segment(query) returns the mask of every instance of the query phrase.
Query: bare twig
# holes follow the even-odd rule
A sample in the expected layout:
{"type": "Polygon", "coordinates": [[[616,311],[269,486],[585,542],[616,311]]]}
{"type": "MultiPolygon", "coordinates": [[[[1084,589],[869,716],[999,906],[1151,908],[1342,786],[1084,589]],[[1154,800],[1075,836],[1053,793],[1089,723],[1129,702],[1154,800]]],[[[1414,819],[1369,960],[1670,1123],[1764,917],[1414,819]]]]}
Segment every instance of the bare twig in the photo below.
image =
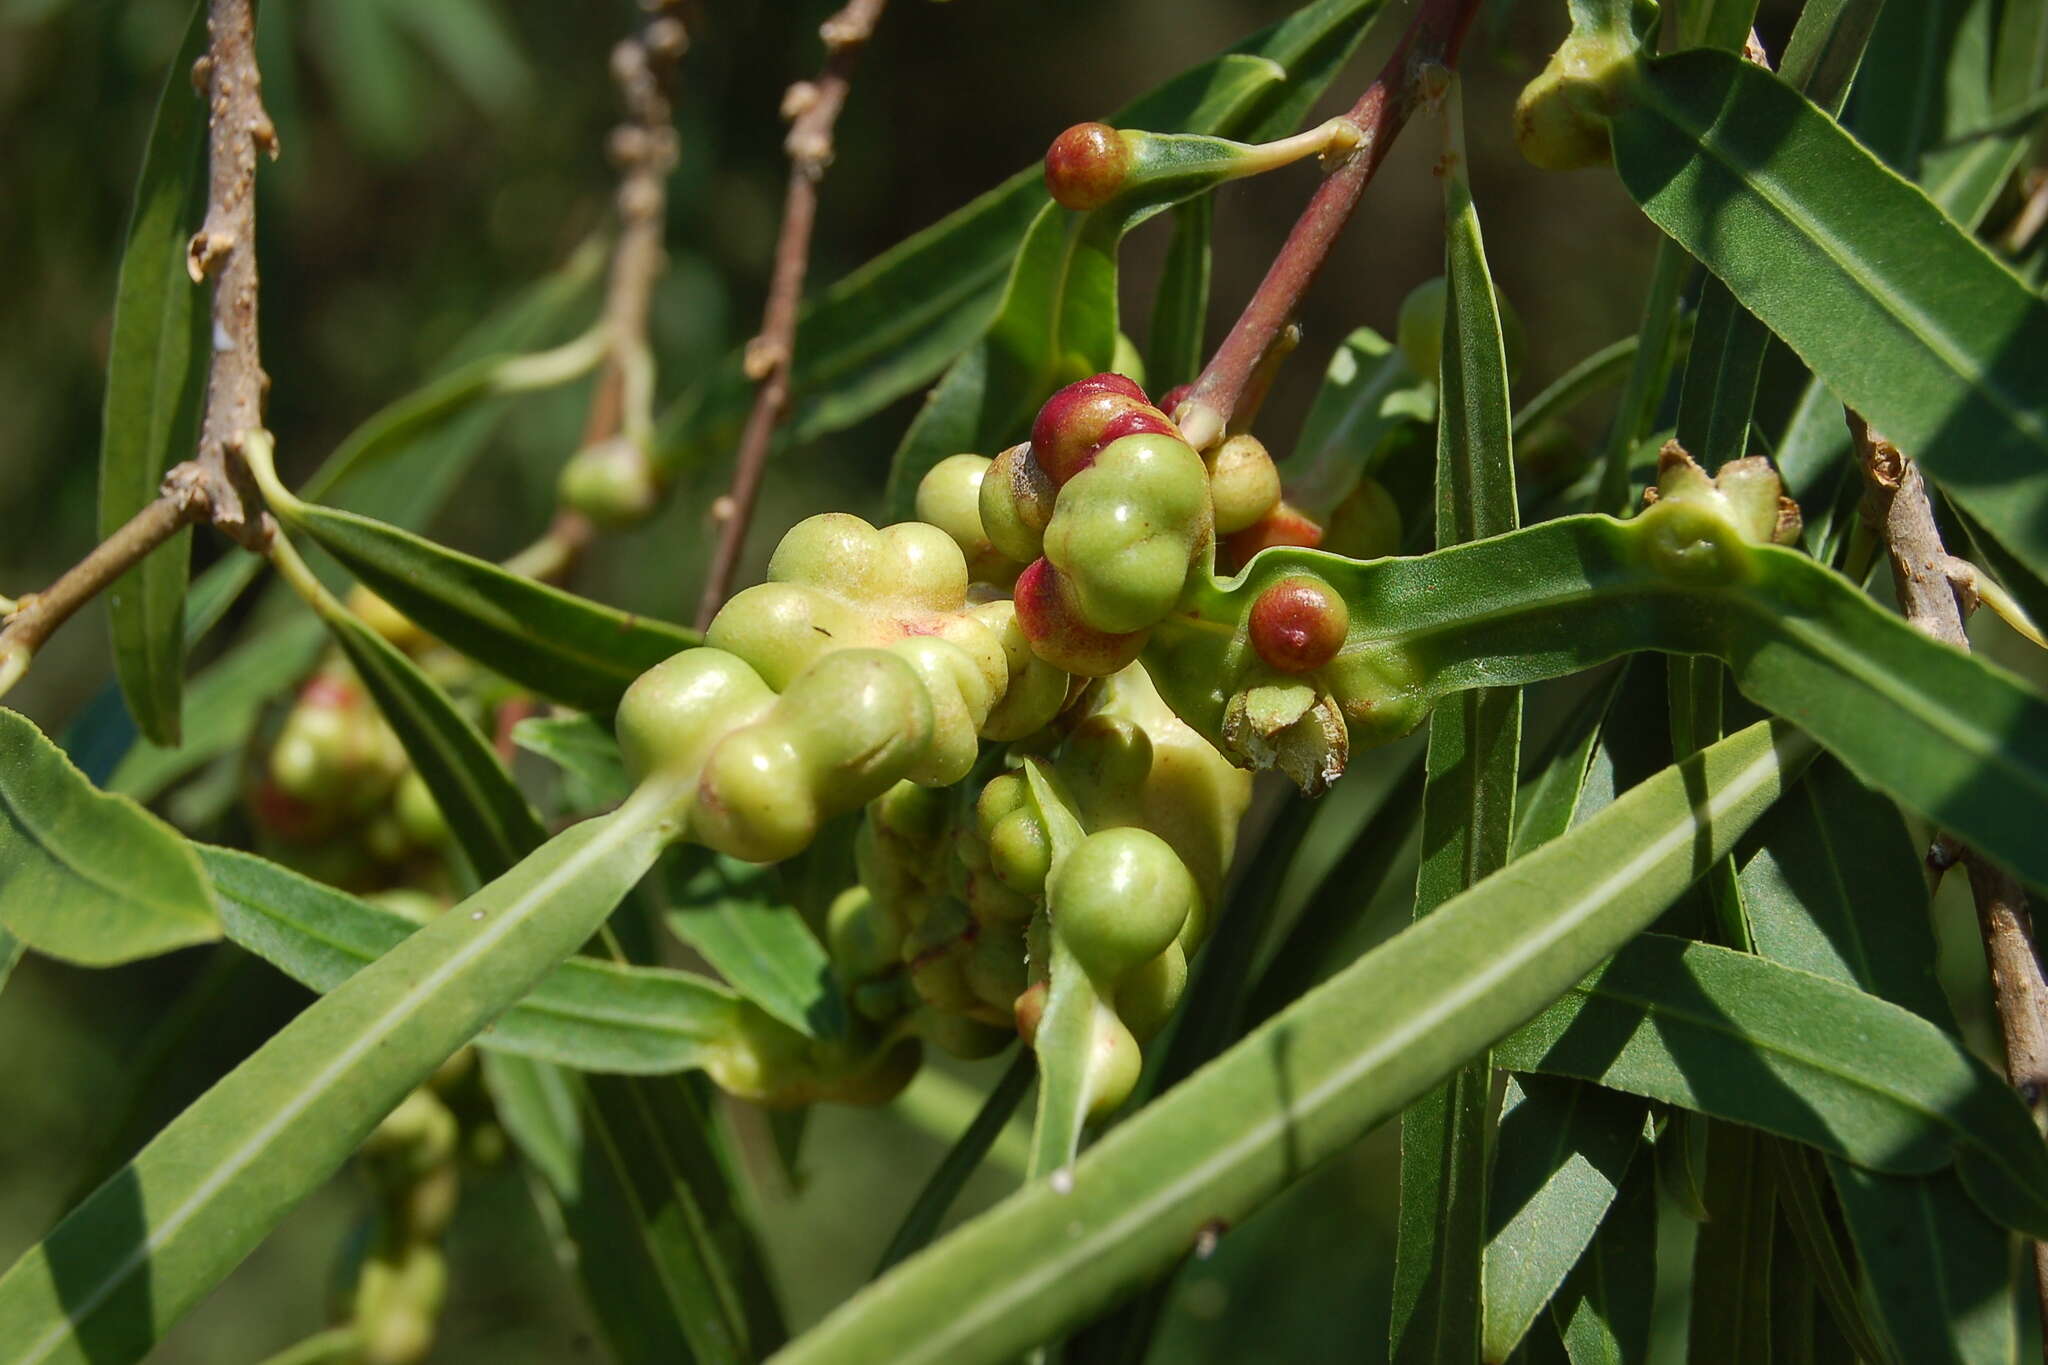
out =
{"type": "Polygon", "coordinates": [[[1455,66],[1462,38],[1478,8],[1478,0],[1425,0],[1391,56],[1346,117],[1362,131],[1361,141],[1319,187],[1249,303],[1174,415],[1185,437],[1200,450],[1221,439],[1259,364],[1298,307],[1391,145],[1421,101],[1420,74],[1431,65],[1455,66]]]}
{"type": "Polygon", "coordinates": [[[26,670],[32,658],[48,638],[83,605],[186,525],[204,518],[208,503],[198,488],[189,485],[181,491],[169,491],[148,504],[43,592],[28,594],[19,600],[0,632],[0,694],[4,694],[26,670]]]}
{"type": "Polygon", "coordinates": [[[210,521],[248,548],[260,550],[268,536],[259,501],[238,456],[245,434],[261,429],[268,379],[262,368],[258,332],[258,276],[255,246],[255,172],[259,150],[275,159],[279,150],[275,128],[262,102],[260,74],[255,63],[252,0],[210,0],[208,53],[194,66],[193,79],[206,95],[209,108],[209,198],[205,221],[188,246],[188,268],[194,281],[214,279],[212,356],[194,475],[204,484],[210,521]]]}
{"type": "Polygon", "coordinates": [[[724,518],[696,617],[700,629],[708,625],[729,592],[744,546],[771,439],[788,406],[790,370],[794,354],[796,322],[817,205],[817,186],[833,156],[832,132],[848,91],[852,69],[883,11],[887,0],[851,0],[819,28],[828,53],[818,80],[795,82],[785,94],[781,113],[792,123],[784,145],[792,163],[761,332],[747,345],[745,371],[760,385],[740,442],[731,490],[718,503],[724,518]]]}
{"type": "MultiPolygon", "coordinates": [[[[2048,985],[2036,947],[2024,890],[2013,875],[1944,835],[1937,843],[1939,868],[1961,861],[1966,868],[1985,945],[1994,1001],[2004,1041],[2009,1078],[2040,1125],[2048,1124],[2048,985]]],[[[1846,418],[1860,458],[1866,484],[1864,514],[1880,532],[1890,558],[1897,598],[1908,621],[1926,634],[1966,651],[1971,647],[1963,628],[1964,601],[1956,586],[1957,564],[1944,549],[1926,488],[1917,466],[1852,410],[1846,418]]],[[[2039,1305],[2044,1325],[2048,1325],[2048,1245],[2036,1242],[2033,1247],[2039,1305]]]]}
{"type": "Polygon", "coordinates": [[[262,370],[258,340],[258,284],[254,242],[254,180],[258,150],[277,156],[276,130],[263,106],[254,50],[251,0],[211,0],[208,17],[209,47],[191,71],[194,84],[207,102],[209,119],[209,198],[205,220],[188,245],[188,268],[194,283],[213,278],[212,348],[197,454],[168,471],[157,499],[146,505],[49,588],[13,603],[0,634],[0,694],[26,671],[34,654],[76,611],[185,526],[208,520],[249,548],[262,550],[272,530],[239,455],[246,437],[261,431],[267,379],[262,370]]]}

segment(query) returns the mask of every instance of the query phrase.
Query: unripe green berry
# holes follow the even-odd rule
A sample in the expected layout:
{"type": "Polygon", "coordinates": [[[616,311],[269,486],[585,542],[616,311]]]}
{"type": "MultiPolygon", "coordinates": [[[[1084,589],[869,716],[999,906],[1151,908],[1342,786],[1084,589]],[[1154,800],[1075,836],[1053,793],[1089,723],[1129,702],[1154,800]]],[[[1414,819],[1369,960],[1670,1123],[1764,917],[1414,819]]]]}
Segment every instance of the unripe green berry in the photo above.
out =
{"type": "Polygon", "coordinates": [[[1006,884],[992,868],[969,871],[958,894],[983,926],[1020,925],[1030,918],[1039,906],[1039,893],[1028,893],[1006,884]]]}
{"type": "Polygon", "coordinates": [[[906,781],[900,781],[874,800],[869,808],[872,821],[902,839],[917,843],[936,839],[944,830],[948,815],[948,802],[944,793],[906,781]]]}
{"type": "Polygon", "coordinates": [[[979,732],[984,739],[1010,741],[1026,738],[1052,721],[1063,707],[1068,693],[1069,675],[1038,657],[1032,648],[1012,600],[1004,599],[974,607],[971,615],[989,629],[1001,649],[1009,677],[1002,695],[986,716],[979,732]]]}
{"type": "Polygon", "coordinates": [[[1091,1118],[1099,1118],[1120,1106],[1134,1090],[1142,1070],[1142,1055],[1137,1041],[1128,1028],[1107,1009],[1098,1008],[1095,1023],[1094,1038],[1087,1065],[1088,1113],[1091,1118]]]}
{"type": "Polygon", "coordinates": [[[1123,376],[1142,390],[1145,386],[1147,378],[1142,354],[1128,335],[1119,330],[1117,335],[1110,366],[1110,372],[1123,376]]]}
{"type": "Polygon", "coordinates": [[[810,516],[787,531],[770,558],[767,575],[772,582],[806,584],[827,588],[846,597],[867,598],[890,591],[894,585],[878,577],[879,548],[874,527],[855,515],[833,512],[810,516]]]}
{"type": "Polygon", "coordinates": [[[1178,936],[1199,893],[1192,877],[1170,846],[1149,830],[1122,828],[1092,833],[1070,852],[1048,880],[1054,930],[1092,976],[1112,982],[1165,950],[1178,936]]]}
{"type": "Polygon", "coordinates": [[[1090,716],[1075,726],[1067,741],[1062,755],[1061,770],[1086,801],[1096,793],[1124,795],[1135,793],[1152,771],[1155,751],[1147,731],[1127,717],[1100,713],[1090,716]]]}
{"type": "MultiPolygon", "coordinates": [[[[773,710],[773,722],[791,737],[811,777],[835,811],[853,809],[877,796],[921,765],[934,734],[936,701],[916,665],[899,650],[848,649],[822,656],[791,684],[773,710]]],[[[981,681],[961,652],[941,641],[925,642],[959,656],[954,672],[976,685],[981,681]]]]}
{"type": "Polygon", "coordinates": [[[1244,567],[1262,550],[1275,547],[1317,548],[1323,541],[1323,528],[1313,519],[1284,499],[1253,525],[1221,539],[1217,558],[1219,571],[1234,572],[1244,567]]]}
{"type": "Polygon", "coordinates": [[[1044,179],[1053,200],[1069,210],[1088,211],[1100,207],[1114,197],[1126,183],[1135,155],[1126,137],[1104,123],[1091,122],[1074,125],[1055,138],[1044,158],[1044,179]]]}
{"type": "Polygon", "coordinates": [[[1443,276],[1435,276],[1415,287],[1405,296],[1399,311],[1397,323],[1397,343],[1409,368],[1419,377],[1434,381],[1439,373],[1446,301],[1449,286],[1443,276]]]}
{"type": "Polygon", "coordinates": [[[991,1020],[1008,1022],[1015,999],[1028,985],[1021,920],[1009,925],[982,925],[965,965],[966,978],[980,1003],[987,1007],[991,1020]]]}
{"type": "Polygon", "coordinates": [[[985,472],[978,491],[978,507],[981,523],[993,546],[1005,556],[1022,564],[1038,558],[1044,531],[1053,514],[1058,490],[1025,443],[1003,450],[985,472]]]}
{"type": "Polygon", "coordinates": [[[776,698],[759,676],[740,659],[722,650],[705,647],[683,651],[642,674],[624,693],[614,725],[629,777],[637,783],[659,770],[688,774],[701,762],[705,751],[733,725],[749,721],[767,710],[776,698]]]}
{"type": "Polygon", "coordinates": [[[994,1056],[1010,1045],[1015,1035],[1010,1031],[957,1013],[928,1009],[919,1016],[919,1031],[926,1040],[950,1055],[967,1060],[972,1060],[994,1056]]]}
{"type": "Polygon", "coordinates": [[[881,554],[874,569],[882,587],[876,598],[931,612],[956,611],[964,604],[969,581],[963,549],[945,530],[918,520],[883,527],[877,533],[881,554]]]}
{"type": "Polygon", "coordinates": [[[1027,807],[1010,811],[996,822],[988,837],[988,845],[991,870],[1010,888],[1027,895],[1042,893],[1051,864],[1051,844],[1044,824],[1035,811],[1027,807]]]}
{"type": "Polygon", "coordinates": [[[981,480],[988,472],[992,461],[977,454],[949,454],[918,480],[918,520],[940,527],[961,549],[970,569],[992,549],[988,533],[981,529],[981,480]]]}
{"type": "Polygon", "coordinates": [[[979,753],[978,733],[993,700],[985,677],[967,653],[949,641],[927,636],[905,639],[888,652],[908,664],[921,683],[928,702],[931,721],[923,749],[901,775],[922,785],[947,786],[966,777],[979,753]]]}
{"type": "Polygon", "coordinates": [[[450,836],[450,829],[426,782],[416,769],[411,769],[399,782],[393,794],[393,814],[407,839],[414,847],[433,848],[445,844],[450,836]]]}
{"type": "Polygon", "coordinates": [[[996,825],[1006,816],[1017,810],[1028,810],[1032,808],[1028,782],[1021,773],[1010,772],[1001,774],[989,780],[976,798],[976,818],[978,831],[984,839],[991,838],[996,825]]]}
{"type": "Polygon", "coordinates": [[[1634,56],[1627,40],[1611,33],[1574,33],[1557,49],[1541,73],[1524,87],[1513,110],[1516,142],[1527,161],[1546,170],[1570,170],[1608,163],[1612,155],[1607,119],[1619,88],[1634,66],[1634,56]]]}
{"type": "Polygon", "coordinates": [[[832,961],[844,979],[855,983],[881,974],[899,963],[902,944],[902,926],[878,904],[864,887],[848,887],[833,902],[827,912],[827,943],[832,961]]]}
{"type": "Polygon", "coordinates": [[[1254,436],[1244,433],[1227,438],[1210,458],[1210,485],[1216,533],[1231,534],[1254,524],[1279,504],[1282,492],[1280,476],[1267,448],[1254,436]]]}
{"type": "Polygon", "coordinates": [[[563,468],[558,484],[557,496],[562,505],[579,512],[601,526],[625,526],[644,520],[659,504],[660,486],[647,451],[625,436],[617,436],[579,450],[563,468]]]}

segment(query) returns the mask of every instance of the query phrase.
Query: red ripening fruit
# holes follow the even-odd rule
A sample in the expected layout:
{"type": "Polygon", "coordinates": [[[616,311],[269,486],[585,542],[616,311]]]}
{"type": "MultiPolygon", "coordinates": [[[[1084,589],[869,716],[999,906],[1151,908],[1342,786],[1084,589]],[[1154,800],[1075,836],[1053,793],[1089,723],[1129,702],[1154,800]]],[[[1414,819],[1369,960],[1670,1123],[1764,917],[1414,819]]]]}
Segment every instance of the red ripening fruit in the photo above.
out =
{"type": "Polygon", "coordinates": [[[1284,499],[1259,521],[1244,529],[1224,537],[1221,542],[1222,556],[1232,573],[1240,569],[1262,550],[1276,546],[1317,548],[1323,539],[1323,527],[1284,499]]]}
{"type": "Polygon", "coordinates": [[[1115,129],[1096,121],[1072,126],[1055,139],[1044,158],[1044,179],[1051,197],[1065,208],[1078,211],[1090,211],[1108,202],[1121,190],[1129,175],[1132,156],[1130,145],[1115,129]]]}
{"type": "Polygon", "coordinates": [[[1307,577],[1286,578],[1263,591],[1254,602],[1249,619],[1249,641],[1264,663],[1283,672],[1298,673],[1319,668],[1337,654],[1348,635],[1348,608],[1342,598],[1321,582],[1307,577]]]}
{"type": "Polygon", "coordinates": [[[1129,664],[1142,648],[1147,632],[1115,633],[1102,631],[1084,622],[1061,590],[1059,573],[1043,556],[1025,568],[1019,576],[1013,594],[1018,622],[1038,657],[1069,673],[1090,677],[1111,675],[1129,664]]]}
{"type": "Polygon", "coordinates": [[[1192,393],[1194,386],[1192,382],[1179,385],[1167,390],[1156,406],[1170,417],[1176,409],[1192,393]]]}
{"type": "Polygon", "coordinates": [[[1105,373],[1072,383],[1055,392],[1040,409],[1031,431],[1032,454],[1055,485],[1061,485],[1092,462],[1094,456],[1110,439],[1145,431],[1158,431],[1178,437],[1178,431],[1146,398],[1140,386],[1119,374],[1105,373]]]}

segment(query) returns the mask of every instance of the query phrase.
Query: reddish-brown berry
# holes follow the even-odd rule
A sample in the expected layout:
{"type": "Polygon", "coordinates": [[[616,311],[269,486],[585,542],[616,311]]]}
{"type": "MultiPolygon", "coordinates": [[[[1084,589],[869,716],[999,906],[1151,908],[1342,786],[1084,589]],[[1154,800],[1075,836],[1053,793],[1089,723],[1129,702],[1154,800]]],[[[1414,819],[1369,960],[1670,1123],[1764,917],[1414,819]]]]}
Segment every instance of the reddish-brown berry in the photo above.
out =
{"type": "Polygon", "coordinates": [[[1128,178],[1133,155],[1129,143],[1115,129],[1096,121],[1072,126],[1053,141],[1044,159],[1044,179],[1052,198],[1066,208],[1084,212],[1102,206],[1119,192],[1128,178]]]}
{"type": "Polygon", "coordinates": [[[1324,530],[1317,522],[1284,500],[1252,526],[1223,538],[1219,557],[1231,573],[1240,569],[1262,550],[1276,546],[1315,548],[1321,544],[1324,530]]]}
{"type": "Polygon", "coordinates": [[[1041,408],[1032,427],[1031,448],[1034,457],[1055,485],[1061,485],[1090,464],[1098,450],[1119,436],[1151,431],[1178,436],[1178,431],[1145,397],[1142,389],[1123,375],[1106,373],[1072,383],[1054,393],[1041,408]]]}
{"type": "Polygon", "coordinates": [[[1348,636],[1349,610],[1342,598],[1325,584],[1309,577],[1295,577],[1281,580],[1261,593],[1252,606],[1248,628],[1250,643],[1267,665],[1285,672],[1305,672],[1321,667],[1337,654],[1348,636]]]}
{"type": "Polygon", "coordinates": [[[1017,620],[1037,657],[1068,673],[1084,676],[1105,676],[1117,672],[1134,660],[1144,643],[1146,632],[1114,633],[1097,630],[1082,619],[1054,566],[1042,557],[1021,572],[1014,591],[1017,620]]]}
{"type": "Polygon", "coordinates": [[[1176,409],[1193,391],[1193,383],[1185,383],[1167,390],[1158,403],[1158,407],[1170,417],[1176,409]]]}

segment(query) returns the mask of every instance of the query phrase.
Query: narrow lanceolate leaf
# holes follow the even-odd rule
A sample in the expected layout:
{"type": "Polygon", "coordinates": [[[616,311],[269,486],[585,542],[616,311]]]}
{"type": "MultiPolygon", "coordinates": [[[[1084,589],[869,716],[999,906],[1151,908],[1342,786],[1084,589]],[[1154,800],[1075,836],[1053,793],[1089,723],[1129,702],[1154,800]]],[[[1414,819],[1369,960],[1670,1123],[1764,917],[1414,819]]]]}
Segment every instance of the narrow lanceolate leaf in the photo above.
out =
{"type": "Polygon", "coordinates": [[[1772,1359],[1772,1255],[1776,1238],[1776,1197],[1774,1175],[1763,1134],[1727,1123],[1714,1123],[1708,1130],[1705,1190],[1707,1217],[1701,1226],[1693,1268],[1688,1360],[1760,1361],[1772,1359]]]}
{"type": "Polygon", "coordinates": [[[1213,1063],[1113,1130],[1076,1163],[1070,1183],[1035,1182],[872,1284],[775,1358],[784,1365],[994,1363],[1085,1320],[1183,1256],[1213,1218],[1237,1222],[1281,1189],[1437,1084],[1466,1059],[1535,1013],[1649,922],[1776,797],[1786,762],[1802,760],[1808,746],[1788,727],[1760,723],[1637,787],[1600,815],[1437,910],[1274,1017],[1213,1063]]]}
{"type": "Polygon", "coordinates": [[[1592,1242],[1551,1305],[1571,1365],[1638,1365],[1649,1358],[1657,1277],[1657,1178],[1646,1151],[1636,1160],[1592,1242]]]}
{"type": "MultiPolygon", "coordinates": [[[[1027,230],[1047,201],[1040,166],[1033,164],[940,222],[886,252],[824,290],[799,320],[792,380],[792,412],[783,440],[795,446],[853,424],[931,380],[976,343],[997,313],[1012,260],[1027,230]]],[[[1210,61],[1182,73],[1108,117],[1114,126],[1208,133],[1256,141],[1291,131],[1346,61],[1380,7],[1380,0],[1317,0],[1210,61]],[[1250,105],[1222,107],[1211,98],[1228,73],[1249,63],[1280,73],[1250,105]]],[[[755,388],[737,350],[679,400],[662,421],[658,457],[665,466],[691,467],[732,449],[755,388]]]]}
{"type": "Polygon", "coordinates": [[[550,698],[594,713],[609,714],[627,687],[645,670],[701,640],[689,630],[598,604],[372,519],[308,503],[295,503],[274,509],[296,530],[302,530],[418,626],[491,669],[550,698]]]}
{"type": "MultiPolygon", "coordinates": [[[[579,955],[560,965],[495,1023],[478,1041],[495,1050],[595,1072],[659,1074],[706,1067],[721,1056],[737,1030],[739,1006],[733,993],[698,975],[662,968],[624,965],[579,955]]],[[[254,856],[225,849],[201,847],[200,854],[220,902],[227,937],[317,992],[330,992],[414,934],[420,925],[396,912],[359,899],[254,856]]]]}
{"type": "MultiPolygon", "coordinates": [[[[1492,1109],[1491,1070],[1482,1052],[1403,1116],[1401,1126],[1401,1205],[1393,1283],[1392,1358],[1397,1362],[1474,1361],[1480,1353],[1481,1322],[1469,1307],[1481,1298],[1482,1263],[1487,1234],[1488,1128],[1492,1109]]],[[[1443,101],[1447,126],[1444,181],[1446,288],[1440,360],[1435,521],[1440,546],[1511,532],[1517,521],[1508,384],[1501,325],[1478,218],[1466,176],[1459,88],[1453,78],[1443,101]]],[[[1509,858],[1520,760],[1521,692],[1513,687],[1472,689],[1437,709],[1431,720],[1421,818],[1422,852],[1414,914],[1423,917],[1504,866],[1509,858]]]]}
{"type": "Polygon", "coordinates": [[[1843,1215],[1867,1281],[1867,1299],[1891,1344],[1892,1358],[1913,1364],[1955,1361],[1959,1365],[1989,1365],[2018,1358],[2010,1239],[1979,1205],[1954,1171],[1907,1177],[1879,1174],[1834,1158],[1828,1163],[1843,1215]]]}
{"type": "Polygon", "coordinates": [[[1647,62],[1633,104],[1612,120],[1614,153],[1623,181],[1652,219],[1725,282],[1735,297],[1795,350],[1824,384],[1914,457],[2013,554],[2040,571],[2048,560],[2048,391],[2029,381],[2028,357],[2048,352],[2048,306],[1921,192],[1889,170],[1818,109],[1758,67],[1727,54],[1695,51],[1647,62]]]}
{"type": "Polygon", "coordinates": [[[1146,352],[1146,382],[1151,393],[1160,394],[1196,378],[1206,357],[1205,332],[1212,259],[1213,198],[1205,194],[1175,209],[1174,230],[1152,312],[1146,352]]]}
{"type": "Polygon", "coordinates": [[[1501,1046],[1498,1058],[1514,1068],[1572,1075],[1804,1142],[1873,1169],[1896,1174],[1926,1173],[1956,1164],[1966,1184],[1994,1217],[2024,1231],[2048,1228],[2048,1156],[2016,1096],[1951,1035],[1906,1010],[1843,985],[1753,955],[1657,935],[1643,935],[1501,1046]]]}
{"type": "MultiPolygon", "coordinates": [[[[158,104],[122,255],[113,324],[108,341],[108,373],[102,421],[98,515],[100,536],[108,536],[156,497],[167,468],[195,449],[198,407],[209,355],[206,298],[186,269],[186,245],[203,212],[206,110],[189,85],[189,68],[206,46],[204,6],[196,4],[158,104]]],[[[140,731],[158,744],[177,744],[183,659],[182,608],[189,566],[189,531],[181,531],[115,581],[107,593],[117,676],[140,731]]]]}
{"type": "Polygon", "coordinates": [[[1749,454],[1749,428],[1769,335],[1717,279],[1703,286],[1681,387],[1675,439],[1711,473],[1728,461],[1749,454]]]}
{"type": "Polygon", "coordinates": [[[642,805],[577,826],[314,1003],[190,1107],[0,1279],[0,1358],[14,1364],[117,1365],[139,1359],[177,1318],[230,1271],[299,1201],[329,1177],[400,1099],[578,947],[651,863],[666,839],[656,810],[642,805]]]}
{"type": "Polygon", "coordinates": [[[1645,1106],[1638,1100],[1577,1082],[1549,1077],[1513,1077],[1501,1119],[1487,1210],[1489,1222],[1481,1303],[1483,1360],[1500,1363],[1508,1358],[1593,1241],[1606,1218],[1641,1143],[1645,1106]]]}
{"type": "Polygon", "coordinates": [[[775,868],[748,864],[713,854],[676,888],[666,919],[669,926],[739,993],[805,1036],[816,1039],[844,1036],[848,1023],[827,952],[801,914],[781,894],[775,868]]]}
{"type": "MultiPolygon", "coordinates": [[[[1826,1158],[1795,1143],[1773,1138],[1771,1146],[1780,1210],[1798,1257],[1805,1263],[1816,1295],[1844,1344],[1854,1351],[1856,1359],[1885,1365],[1898,1360],[1881,1329],[1875,1328],[1858,1287],[1853,1252],[1839,1232],[1822,1171],[1822,1162],[1839,1163],[1843,1170],[1860,1171],[1837,1158],[1826,1158]]],[[[1926,1179],[1956,1183],[1952,1172],[1929,1177],[1893,1178],[1862,1172],[1872,1180],[1901,1182],[1926,1179]]],[[[1965,1206],[1975,1209],[1957,1184],[1954,1192],[1965,1206]]]]}
{"type": "Polygon", "coordinates": [[[0,927],[34,950],[87,966],[108,966],[219,938],[222,928],[194,852],[179,834],[128,798],[97,792],[54,744],[19,713],[0,708],[0,927]]]}
{"type": "MultiPolygon", "coordinates": [[[[1069,946],[1054,933],[1046,1001],[1033,1045],[1039,1068],[1038,1094],[1026,1175],[1035,1183],[1056,1173],[1069,1177],[1093,1099],[1092,1076],[1099,1015],[1109,1009],[1069,946]]],[[[1049,768],[1038,760],[1027,760],[1024,765],[1031,801],[1047,831],[1051,857],[1048,881],[1087,833],[1074,813],[1073,803],[1049,768]]],[[[1048,904],[1048,914],[1058,916],[1058,904],[1048,904]]],[[[1050,1338],[1038,1335],[1024,1345],[1050,1338]]]]}

